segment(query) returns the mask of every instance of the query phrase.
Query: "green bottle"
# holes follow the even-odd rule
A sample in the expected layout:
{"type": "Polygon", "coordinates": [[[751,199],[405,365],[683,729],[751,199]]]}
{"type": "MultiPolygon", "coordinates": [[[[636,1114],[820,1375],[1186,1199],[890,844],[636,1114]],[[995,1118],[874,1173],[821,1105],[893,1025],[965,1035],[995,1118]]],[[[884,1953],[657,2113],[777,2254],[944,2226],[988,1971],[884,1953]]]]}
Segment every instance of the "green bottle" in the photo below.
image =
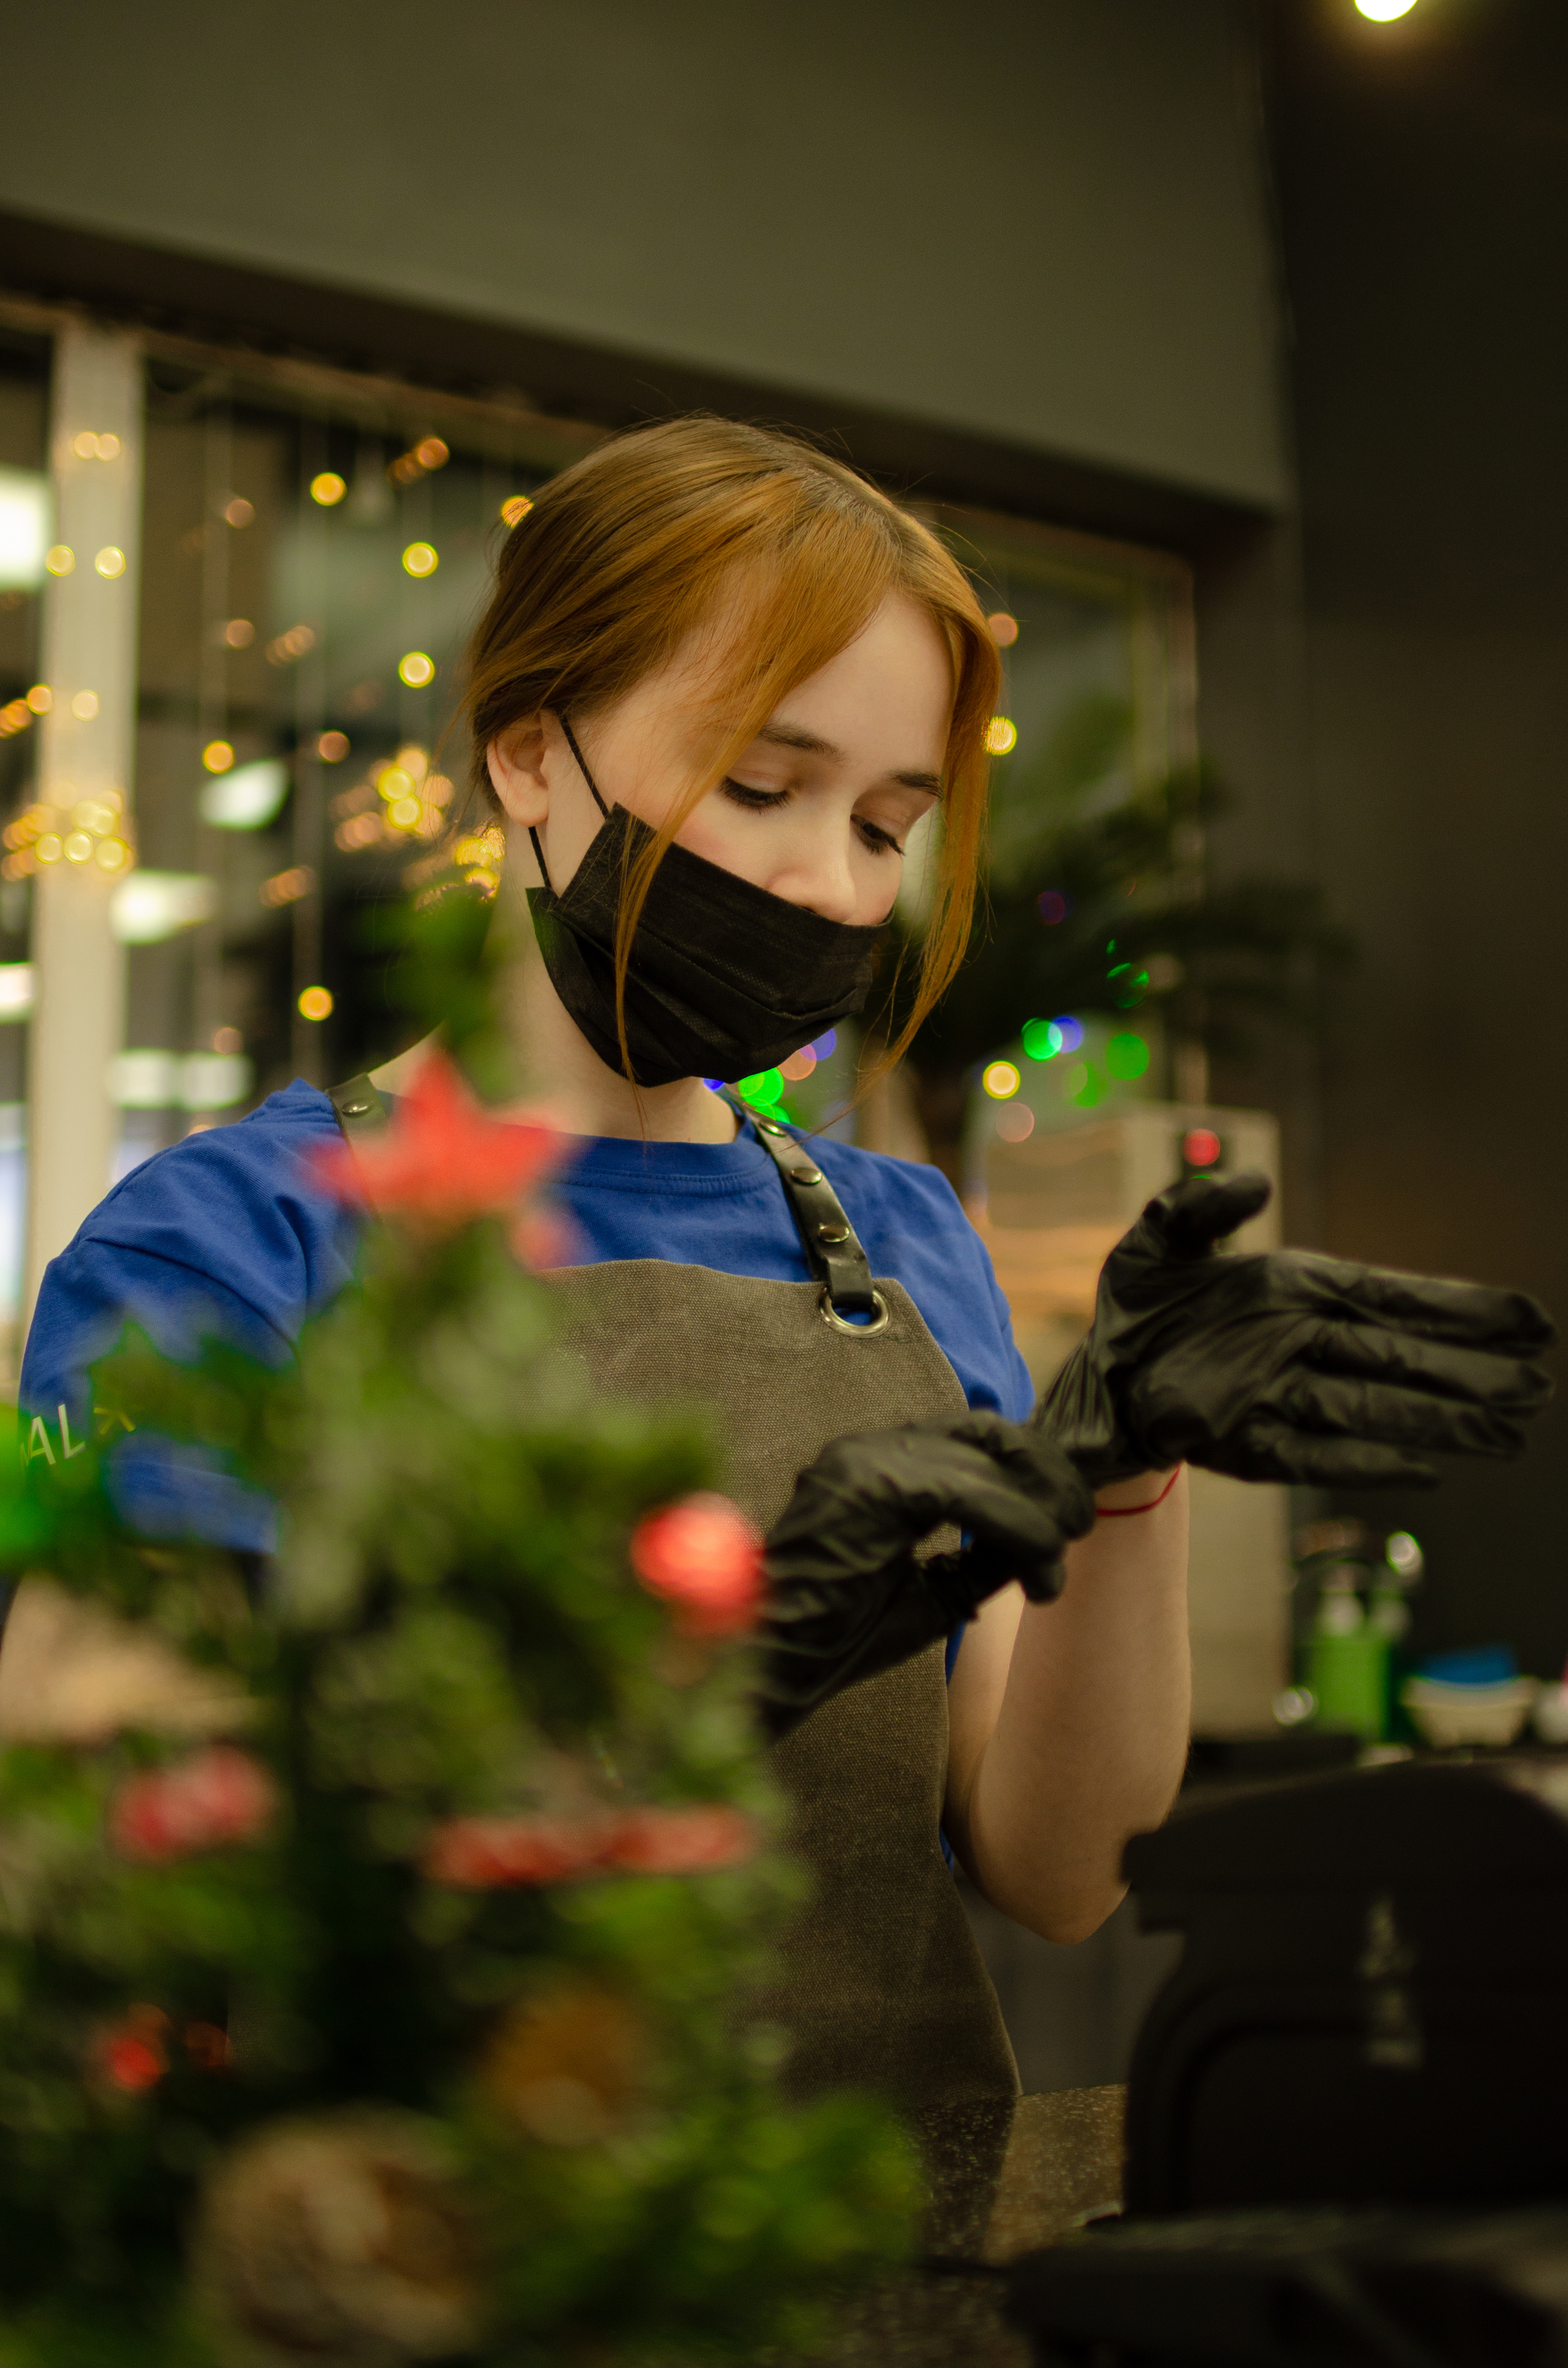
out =
{"type": "Polygon", "coordinates": [[[1383,1622],[1369,1622],[1357,1588],[1363,1575],[1356,1564],[1334,1564],[1324,1576],[1318,1606],[1306,1648],[1305,1684],[1317,1702],[1312,1723],[1323,1728],[1354,1733],[1369,1743],[1383,1740],[1388,1727],[1391,1640],[1383,1622]]]}

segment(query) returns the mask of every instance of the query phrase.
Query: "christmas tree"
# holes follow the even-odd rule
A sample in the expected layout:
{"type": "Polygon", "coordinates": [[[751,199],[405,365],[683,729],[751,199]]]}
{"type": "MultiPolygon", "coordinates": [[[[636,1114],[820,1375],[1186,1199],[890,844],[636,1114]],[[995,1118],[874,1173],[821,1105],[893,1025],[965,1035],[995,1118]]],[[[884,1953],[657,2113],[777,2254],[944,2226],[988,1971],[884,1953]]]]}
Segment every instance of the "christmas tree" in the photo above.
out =
{"type": "Polygon", "coordinates": [[[532,1201],[555,1153],[543,1131],[490,1121],[449,1063],[435,1055],[383,1133],[332,1160],[333,1187],[369,1204],[358,1281],[307,1329],[288,1369],[267,1371],[215,1341],[180,1365],[132,1333],[95,1375],[103,1445],[52,1462],[24,1425],[0,1521],[0,1557],[21,1575],[0,1687],[0,2364],[204,2363],[719,2360],[808,2336],[835,2296],[908,2250],[915,2187],[903,2141],[877,2104],[850,2098],[788,2103],[777,2081],[785,2043],[757,2011],[771,1941],[799,1893],[748,1705],[748,1634],[762,1588],[758,1540],[710,1485],[713,1457],[699,1427],[596,1402],[555,1346],[549,1284],[527,1269],[550,1224],[532,1201]],[[150,1541],[116,1517],[112,1447],[129,1429],[194,1441],[282,1508],[278,1552],[259,1568],[191,1538],[150,1541]]]}

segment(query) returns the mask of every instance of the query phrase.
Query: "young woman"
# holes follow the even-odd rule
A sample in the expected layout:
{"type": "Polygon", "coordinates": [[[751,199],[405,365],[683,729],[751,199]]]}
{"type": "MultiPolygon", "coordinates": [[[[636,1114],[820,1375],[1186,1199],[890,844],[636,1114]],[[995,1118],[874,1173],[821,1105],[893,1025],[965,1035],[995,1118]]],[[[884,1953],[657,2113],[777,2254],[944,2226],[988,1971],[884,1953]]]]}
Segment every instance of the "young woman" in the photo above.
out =
{"type": "MultiPolygon", "coordinates": [[[[1057,1428],[1102,1487],[1096,1521],[1081,1479],[1030,1420],[1034,1396],[983,1249],[937,1171],[763,1128],[713,1087],[767,1065],[858,1008],[912,830],[940,808],[933,916],[917,1017],[950,978],[966,939],[984,801],[983,736],[999,685],[995,652],[968,580],[933,535],[848,471],[783,438],[696,418],[623,436],[548,485],[509,539],[472,656],[467,710],[483,786],[506,824],[508,848],[495,925],[510,933],[506,1008],[525,1080],[520,1104],[576,1141],[560,1191],[576,1247],[554,1279],[566,1349],[609,1391],[710,1406],[728,1442],[730,1489],[775,1538],[778,1761],[818,1884],[790,1963],[799,2078],[877,2083],[919,2104],[1008,2097],[1017,2084],[1005,2035],[940,1850],[942,1830],[977,1885],[1017,1919],[1059,1941],[1088,1934],[1118,1901],[1124,1840],[1165,1815],[1183,1768],[1188,1715],[1184,1442],[1222,1462],[1215,1424],[1199,1407],[1171,1452],[1146,1450],[1195,1399],[1189,1376],[1161,1396],[1163,1432],[1137,1387],[1196,1344],[1251,1407],[1312,1358],[1299,1323],[1262,1378],[1239,1351],[1234,1308],[1214,1311],[1190,1286],[1207,1241],[1154,1244],[1149,1273],[1181,1272],[1184,1315],[1131,1338],[1114,1307],[1071,1378],[1057,1428]],[[924,1573],[910,1549],[943,1520],[972,1543],[924,1573]],[[940,1637],[973,1610],[947,1682],[940,1637]]],[[[176,1352],[206,1327],[275,1358],[351,1272],[355,1228],[311,1183],[301,1156],[338,1130],[333,1099],[298,1082],[235,1125],[204,1133],[144,1164],[110,1194],[49,1272],[29,1339],[21,1391],[28,1409],[85,1425],[86,1368],[132,1317],[176,1352]]],[[[150,1528],[180,1521],[243,1549],[267,1546],[268,1514],[209,1469],[125,1443],[125,1497],[150,1528]]],[[[1455,1445],[1441,1408],[1454,1377],[1422,1372],[1415,1430],[1360,1410],[1372,1433],[1455,1445]]],[[[407,1084],[417,1051],[337,1102],[349,1124],[407,1084]]],[[[1494,1310],[1450,1318],[1469,1354],[1517,1347],[1494,1310]]],[[[1467,1390],[1517,1407],[1534,1387],[1505,1356],[1467,1390]]]]}

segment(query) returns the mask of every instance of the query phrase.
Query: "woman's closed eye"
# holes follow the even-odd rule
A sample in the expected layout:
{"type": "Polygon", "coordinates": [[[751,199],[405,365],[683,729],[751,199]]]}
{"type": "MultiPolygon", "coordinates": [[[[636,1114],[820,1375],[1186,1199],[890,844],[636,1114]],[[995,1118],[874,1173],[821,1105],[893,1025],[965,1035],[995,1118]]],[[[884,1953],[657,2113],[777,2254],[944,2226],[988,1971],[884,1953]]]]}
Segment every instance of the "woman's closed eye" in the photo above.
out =
{"type": "MultiPolygon", "coordinates": [[[[789,788],[774,791],[763,790],[726,777],[721,784],[722,793],[733,803],[747,811],[758,813],[777,810],[788,803],[794,793],[789,788]]],[[[853,822],[865,846],[874,853],[891,852],[902,856],[903,851],[903,843],[893,833],[862,816],[856,815],[853,822]]]]}
{"type": "Polygon", "coordinates": [[[749,811],[766,811],[781,807],[789,802],[791,792],[789,789],[769,791],[755,788],[726,777],[721,784],[723,794],[734,803],[749,811]]]}

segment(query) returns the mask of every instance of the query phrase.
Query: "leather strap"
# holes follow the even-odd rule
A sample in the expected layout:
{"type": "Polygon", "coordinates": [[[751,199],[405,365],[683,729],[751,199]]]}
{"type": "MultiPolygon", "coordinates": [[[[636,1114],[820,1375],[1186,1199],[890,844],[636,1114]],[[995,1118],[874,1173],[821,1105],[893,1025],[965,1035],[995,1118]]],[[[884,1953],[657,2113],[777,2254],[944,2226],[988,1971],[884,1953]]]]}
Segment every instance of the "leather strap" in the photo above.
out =
{"type": "MultiPolygon", "coordinates": [[[[823,1285],[833,1312],[839,1316],[876,1316],[880,1311],[867,1256],[833,1187],[804,1147],[782,1124],[765,1116],[725,1087],[722,1097],[742,1121],[749,1121],[778,1169],[814,1278],[823,1285]]],[[[379,1133],[390,1121],[384,1099],[367,1074],[327,1090],[341,1129],[349,1142],[379,1133]]]]}
{"type": "Polygon", "coordinates": [[[833,1188],[808,1151],[779,1121],[767,1118],[725,1087],[722,1096],[742,1120],[750,1121],[778,1170],[813,1275],[824,1287],[830,1306],[837,1315],[877,1315],[879,1309],[868,1258],[833,1188]]]}
{"type": "Polygon", "coordinates": [[[368,1075],[361,1075],[327,1090],[342,1132],[349,1142],[377,1133],[389,1123],[390,1114],[383,1098],[368,1075]]]}

